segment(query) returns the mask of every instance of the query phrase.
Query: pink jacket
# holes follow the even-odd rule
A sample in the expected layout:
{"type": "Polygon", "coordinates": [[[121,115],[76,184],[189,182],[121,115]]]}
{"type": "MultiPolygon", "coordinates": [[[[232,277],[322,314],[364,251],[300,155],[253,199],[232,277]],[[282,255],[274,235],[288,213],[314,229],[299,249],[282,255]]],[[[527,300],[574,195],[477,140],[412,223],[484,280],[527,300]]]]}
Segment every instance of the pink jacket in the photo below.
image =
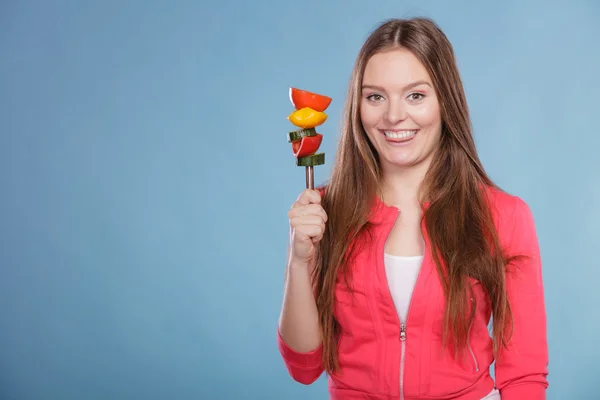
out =
{"type": "MultiPolygon", "coordinates": [[[[413,294],[406,326],[401,326],[388,287],[383,258],[385,242],[396,220],[399,210],[377,200],[370,218],[374,223],[372,247],[364,246],[350,267],[353,271],[354,297],[348,293],[341,279],[337,282],[335,295],[336,299],[334,312],[342,330],[339,346],[339,359],[342,373],[329,376],[330,399],[341,400],[371,399],[376,400],[470,400],[481,399],[496,386],[500,391],[502,400],[538,400],[546,398],[548,363],[545,308],[540,255],[532,213],[526,203],[519,198],[497,190],[489,189],[489,197],[502,246],[511,254],[524,254],[529,258],[519,262],[517,272],[507,274],[507,288],[514,321],[513,335],[507,349],[503,350],[495,367],[495,383],[490,374],[490,366],[494,361],[488,328],[491,312],[489,302],[477,281],[472,280],[477,303],[476,317],[470,331],[468,352],[464,359],[455,362],[441,343],[444,294],[431,254],[428,238],[425,233],[426,253],[413,294]]],[[[278,336],[279,350],[291,377],[298,382],[309,385],[323,373],[320,347],[309,353],[301,353],[293,350],[278,336]]]]}

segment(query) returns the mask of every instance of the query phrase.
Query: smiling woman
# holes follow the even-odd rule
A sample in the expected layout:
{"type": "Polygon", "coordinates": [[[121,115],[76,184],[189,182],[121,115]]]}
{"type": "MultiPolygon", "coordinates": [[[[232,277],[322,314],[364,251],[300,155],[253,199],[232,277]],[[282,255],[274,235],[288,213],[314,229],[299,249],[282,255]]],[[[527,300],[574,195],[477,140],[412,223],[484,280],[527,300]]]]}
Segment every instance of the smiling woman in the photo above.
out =
{"type": "Polygon", "coordinates": [[[290,245],[285,288],[278,333],[278,347],[293,379],[309,385],[326,370],[330,380],[329,390],[332,399],[415,400],[419,399],[470,400],[478,399],[545,400],[548,369],[545,306],[540,257],[535,226],[530,209],[519,197],[504,192],[489,179],[476,153],[465,95],[451,45],[439,27],[430,19],[388,20],[370,35],[357,57],[345,106],[345,121],[330,183],[320,189],[303,191],[289,211],[290,245]],[[495,362],[496,380],[491,379],[490,366],[495,362]],[[493,334],[487,331],[492,316],[493,334]]]}
{"type": "Polygon", "coordinates": [[[438,100],[427,70],[409,50],[401,48],[381,52],[373,55],[366,65],[363,79],[361,103],[361,120],[368,137],[388,169],[394,166],[404,167],[421,163],[424,168],[429,164],[441,134],[441,119],[438,100]],[[397,71],[404,71],[400,75],[397,71]]]}

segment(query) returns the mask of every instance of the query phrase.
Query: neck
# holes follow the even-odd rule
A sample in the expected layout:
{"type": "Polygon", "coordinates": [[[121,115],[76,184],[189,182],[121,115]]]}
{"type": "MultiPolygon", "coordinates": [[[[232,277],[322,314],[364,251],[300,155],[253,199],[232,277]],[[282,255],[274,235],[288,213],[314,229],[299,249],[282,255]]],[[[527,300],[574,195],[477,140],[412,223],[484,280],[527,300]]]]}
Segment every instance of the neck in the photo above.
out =
{"type": "Polygon", "coordinates": [[[387,166],[383,170],[383,199],[385,203],[398,207],[402,207],[419,206],[422,186],[428,167],[428,163],[422,162],[418,164],[408,167],[403,167],[387,166]]]}

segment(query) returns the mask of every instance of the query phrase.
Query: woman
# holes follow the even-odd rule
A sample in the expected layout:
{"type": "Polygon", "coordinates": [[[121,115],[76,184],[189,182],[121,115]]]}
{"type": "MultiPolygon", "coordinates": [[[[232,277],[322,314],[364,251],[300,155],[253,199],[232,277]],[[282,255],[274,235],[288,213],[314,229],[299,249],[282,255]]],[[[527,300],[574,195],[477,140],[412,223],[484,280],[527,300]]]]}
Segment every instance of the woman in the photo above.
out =
{"type": "Polygon", "coordinates": [[[361,50],[354,68],[345,109],[345,122],[331,180],[324,189],[303,191],[290,210],[290,246],[284,296],[278,331],[279,348],[290,375],[297,381],[309,385],[325,371],[329,376],[329,391],[332,399],[461,399],[545,400],[548,361],[545,310],[540,257],[534,223],[529,207],[520,198],[503,192],[493,184],[484,171],[475,149],[464,92],[451,45],[433,21],[421,19],[387,21],[372,33],[361,50]],[[489,368],[495,360],[495,382],[489,368]],[[487,330],[492,315],[492,335],[487,330]]]}

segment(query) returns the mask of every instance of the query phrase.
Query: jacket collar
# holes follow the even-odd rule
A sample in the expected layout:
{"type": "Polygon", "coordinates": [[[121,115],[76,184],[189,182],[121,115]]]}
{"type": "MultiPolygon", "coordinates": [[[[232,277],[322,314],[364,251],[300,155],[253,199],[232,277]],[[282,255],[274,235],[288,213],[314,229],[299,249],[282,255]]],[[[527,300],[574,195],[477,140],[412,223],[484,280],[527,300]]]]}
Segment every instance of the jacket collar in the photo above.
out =
{"type": "MultiPolygon", "coordinates": [[[[389,205],[382,201],[379,195],[376,195],[372,202],[371,201],[370,213],[368,218],[369,222],[376,224],[383,223],[391,223],[395,222],[400,211],[397,207],[389,205]]],[[[422,203],[422,209],[425,210],[429,207],[430,203],[429,201],[422,203]]]]}

